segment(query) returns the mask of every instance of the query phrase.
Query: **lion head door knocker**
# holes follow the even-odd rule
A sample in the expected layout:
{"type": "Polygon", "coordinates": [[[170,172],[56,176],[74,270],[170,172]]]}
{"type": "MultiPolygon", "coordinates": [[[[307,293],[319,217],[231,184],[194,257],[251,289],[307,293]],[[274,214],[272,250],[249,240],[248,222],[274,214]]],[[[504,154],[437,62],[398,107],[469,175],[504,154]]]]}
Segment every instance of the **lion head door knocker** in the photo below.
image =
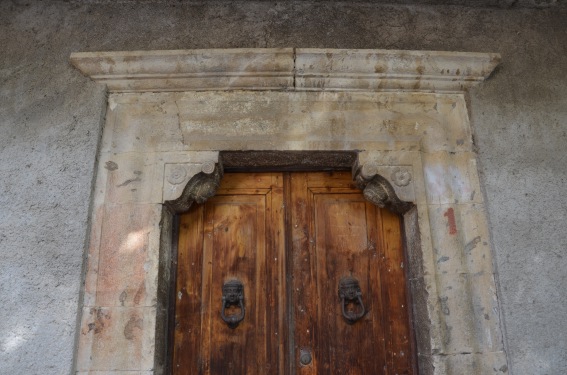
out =
{"type": "Polygon", "coordinates": [[[365,315],[366,311],[362,299],[362,294],[358,280],[351,276],[343,277],[339,282],[338,292],[341,303],[341,307],[342,313],[348,324],[353,324],[365,315]],[[352,304],[355,306],[355,310],[347,310],[348,304],[352,304]]]}
{"type": "Polygon", "coordinates": [[[236,328],[245,316],[244,291],[244,287],[241,281],[235,279],[226,281],[222,287],[222,300],[221,317],[226,324],[232,329],[236,328]],[[238,306],[240,309],[240,313],[226,316],[225,310],[232,306],[238,306]]]}

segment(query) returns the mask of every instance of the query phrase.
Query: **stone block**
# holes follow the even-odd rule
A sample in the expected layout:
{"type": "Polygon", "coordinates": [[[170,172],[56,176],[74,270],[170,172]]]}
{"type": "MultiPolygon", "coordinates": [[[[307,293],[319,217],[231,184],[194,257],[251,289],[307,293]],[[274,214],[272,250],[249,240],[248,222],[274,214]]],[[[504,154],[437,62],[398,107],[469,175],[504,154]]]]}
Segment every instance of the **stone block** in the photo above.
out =
{"type": "Polygon", "coordinates": [[[458,274],[456,275],[437,275],[438,295],[438,302],[441,320],[441,327],[443,338],[443,346],[440,352],[436,353],[450,355],[458,353],[474,353],[503,350],[497,306],[494,279],[491,274],[458,274]]]}
{"type": "Polygon", "coordinates": [[[219,153],[215,151],[203,151],[199,152],[165,152],[159,153],[157,157],[159,163],[163,168],[162,174],[163,176],[163,188],[161,194],[161,198],[160,202],[177,199],[181,194],[186,185],[195,174],[202,172],[210,172],[218,162],[219,157],[219,153]]]}
{"type": "Polygon", "coordinates": [[[187,150],[180,127],[179,112],[176,96],[168,95],[164,101],[158,94],[137,96],[134,100],[131,95],[126,97],[131,100],[123,101],[119,94],[109,96],[109,109],[107,113],[107,125],[104,130],[101,151],[111,153],[140,152],[171,151],[187,150]]]}
{"type": "Polygon", "coordinates": [[[104,211],[104,221],[101,233],[96,301],[97,306],[153,306],[156,302],[156,296],[158,265],[161,210],[161,205],[146,205],[125,204],[121,205],[106,205],[104,211]]]}
{"type": "MultiPolygon", "coordinates": [[[[135,97],[131,94],[114,94],[110,96],[107,125],[103,138],[102,151],[106,152],[195,150],[248,149],[287,149],[286,144],[299,141],[310,142],[314,150],[320,148],[317,142],[323,142],[323,149],[334,148],[344,149],[421,150],[427,152],[445,150],[453,152],[471,151],[472,144],[465,104],[462,94],[443,95],[422,93],[400,94],[368,93],[293,92],[190,92],[184,93],[143,94],[135,97]]],[[[309,149],[309,145],[303,144],[302,149],[309,149]]]]}
{"type": "Polygon", "coordinates": [[[482,203],[483,199],[479,181],[475,155],[471,152],[460,152],[454,153],[441,151],[433,153],[423,153],[422,159],[427,197],[428,204],[472,203],[482,203]]]}
{"type": "Polygon", "coordinates": [[[494,269],[491,245],[491,239],[487,219],[487,212],[484,204],[456,205],[456,211],[459,218],[459,224],[462,230],[462,236],[463,251],[467,272],[473,274],[494,274],[494,269]]]}
{"type": "Polygon", "coordinates": [[[130,153],[110,154],[106,153],[101,155],[99,170],[106,170],[107,180],[105,181],[106,189],[105,187],[106,194],[105,201],[112,204],[135,203],[162,203],[162,197],[163,165],[156,160],[159,156],[152,152],[144,153],[137,153],[130,153]]]}
{"type": "Polygon", "coordinates": [[[77,371],[81,372],[92,373],[87,371],[100,371],[104,373],[113,373],[113,371],[139,371],[143,374],[153,369],[155,337],[155,322],[156,310],[152,307],[85,307],[83,311],[79,341],[79,348],[77,358],[77,371]]]}
{"type": "Polygon", "coordinates": [[[468,276],[470,285],[470,293],[472,300],[472,306],[474,313],[474,326],[476,339],[479,350],[484,351],[504,351],[501,322],[500,321],[499,308],[494,275],[489,273],[469,274],[468,276]]]}
{"type": "Polygon", "coordinates": [[[462,95],[440,95],[420,93],[407,94],[307,92],[268,92],[264,93],[242,92],[196,92],[183,94],[177,101],[184,142],[194,150],[217,149],[293,149],[293,142],[303,142],[299,149],[348,149],[417,150],[422,149],[429,152],[439,150],[461,151],[470,150],[470,133],[464,125],[466,117],[456,122],[445,119],[456,111],[466,116],[465,105],[462,95]]]}
{"type": "MultiPolygon", "coordinates": [[[[181,194],[186,185],[193,176],[203,171],[203,163],[167,163],[165,166],[165,177],[162,201],[174,200],[180,197],[181,194]]],[[[205,163],[205,169],[210,165],[214,167],[215,163],[211,164],[205,163]]]]}
{"type": "Polygon", "coordinates": [[[485,353],[461,353],[445,356],[433,356],[432,360],[436,375],[462,375],[460,374],[474,375],[507,374],[508,370],[505,352],[487,352],[485,353]]]}
{"type": "Polygon", "coordinates": [[[386,178],[391,184],[399,198],[404,201],[419,204],[426,203],[425,187],[423,184],[423,169],[421,163],[421,153],[418,151],[363,151],[359,153],[358,161],[361,166],[370,164],[376,172],[386,178]],[[409,173],[404,181],[399,181],[400,173],[406,171],[409,173]]]}
{"type": "Polygon", "coordinates": [[[442,346],[437,354],[452,354],[466,352],[475,352],[479,349],[476,340],[474,327],[475,320],[474,311],[470,297],[467,292],[470,288],[468,275],[460,274],[454,274],[450,275],[437,275],[436,280],[438,287],[438,298],[437,302],[439,307],[441,322],[442,342],[442,346]]]}
{"type": "Polygon", "coordinates": [[[413,292],[417,293],[417,299],[413,302],[416,314],[414,317],[422,319],[429,324],[425,327],[416,327],[416,334],[420,334],[416,338],[424,341],[418,343],[418,347],[419,353],[425,354],[440,353],[444,352],[444,345],[446,333],[444,322],[439,301],[437,297],[439,292],[436,278],[432,275],[427,275],[410,281],[410,286],[413,292]]]}
{"type": "Polygon", "coordinates": [[[491,252],[489,244],[490,238],[485,217],[486,213],[484,204],[460,204],[456,205],[428,205],[429,219],[432,227],[441,228],[441,230],[432,231],[431,235],[433,250],[433,255],[435,259],[436,272],[441,274],[454,273],[493,273],[491,252]]]}

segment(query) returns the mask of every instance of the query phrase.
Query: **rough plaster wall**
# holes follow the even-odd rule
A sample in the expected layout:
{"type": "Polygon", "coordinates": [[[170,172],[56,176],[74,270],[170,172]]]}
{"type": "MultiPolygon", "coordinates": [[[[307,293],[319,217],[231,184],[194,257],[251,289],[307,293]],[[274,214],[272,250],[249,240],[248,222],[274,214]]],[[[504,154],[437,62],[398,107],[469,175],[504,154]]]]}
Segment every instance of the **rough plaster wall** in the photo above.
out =
{"type": "Polygon", "coordinates": [[[508,35],[517,35],[513,40],[502,40],[498,46],[503,53],[504,63],[493,79],[473,92],[471,114],[481,162],[480,168],[485,185],[496,261],[500,283],[500,301],[507,330],[508,352],[514,374],[567,374],[567,128],[567,13],[563,12],[548,18],[526,17],[524,21],[509,25],[508,35]]]}
{"type": "Polygon", "coordinates": [[[0,317],[0,374],[67,374],[71,372],[81,277],[81,266],[87,232],[89,200],[101,119],[105,101],[104,90],[86,79],[68,65],[68,56],[73,51],[248,47],[287,47],[376,48],[500,52],[505,62],[491,80],[472,92],[470,105],[488,203],[501,290],[501,301],[506,328],[511,371],[515,374],[567,374],[567,281],[565,276],[567,235],[567,166],[567,9],[515,10],[397,6],[371,4],[275,3],[267,2],[188,4],[86,4],[55,2],[49,4],[0,1],[0,317]]]}

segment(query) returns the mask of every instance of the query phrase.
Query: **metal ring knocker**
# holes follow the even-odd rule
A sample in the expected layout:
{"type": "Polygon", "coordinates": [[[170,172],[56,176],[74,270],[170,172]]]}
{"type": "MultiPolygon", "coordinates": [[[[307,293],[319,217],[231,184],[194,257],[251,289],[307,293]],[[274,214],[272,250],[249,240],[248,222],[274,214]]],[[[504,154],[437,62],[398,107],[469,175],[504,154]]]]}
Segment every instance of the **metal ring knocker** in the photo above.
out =
{"type": "Polygon", "coordinates": [[[338,293],[341,300],[341,305],[342,313],[348,324],[353,324],[366,314],[365,308],[362,299],[362,293],[357,279],[351,276],[349,276],[341,279],[339,283],[338,293]],[[346,307],[349,303],[353,303],[359,306],[359,312],[353,311],[346,311],[346,307]]]}
{"type": "Polygon", "coordinates": [[[222,300],[221,317],[226,324],[232,329],[236,328],[245,316],[244,293],[244,288],[242,282],[238,280],[230,280],[225,282],[222,288],[222,300]],[[225,309],[236,304],[240,308],[240,312],[241,313],[227,316],[225,314],[225,309]]]}

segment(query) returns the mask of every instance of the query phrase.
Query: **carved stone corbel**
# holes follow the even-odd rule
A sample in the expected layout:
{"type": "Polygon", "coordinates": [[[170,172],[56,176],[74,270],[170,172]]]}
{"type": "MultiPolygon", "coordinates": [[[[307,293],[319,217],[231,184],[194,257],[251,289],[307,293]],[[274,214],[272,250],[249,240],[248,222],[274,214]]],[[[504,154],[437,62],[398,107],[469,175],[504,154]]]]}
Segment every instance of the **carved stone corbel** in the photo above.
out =
{"type": "Polygon", "coordinates": [[[362,190],[365,198],[372,203],[382,208],[386,208],[398,214],[402,215],[408,211],[412,206],[412,203],[403,201],[398,197],[394,189],[388,180],[382,176],[378,174],[372,164],[368,166],[355,164],[353,171],[353,178],[358,188],[362,190]]]}
{"type": "Polygon", "coordinates": [[[192,176],[184,188],[180,197],[174,200],[170,200],[163,203],[175,213],[183,213],[188,211],[194,202],[201,204],[213,196],[214,196],[219,186],[224,173],[221,161],[219,160],[217,164],[209,163],[204,164],[202,171],[192,176]]]}

